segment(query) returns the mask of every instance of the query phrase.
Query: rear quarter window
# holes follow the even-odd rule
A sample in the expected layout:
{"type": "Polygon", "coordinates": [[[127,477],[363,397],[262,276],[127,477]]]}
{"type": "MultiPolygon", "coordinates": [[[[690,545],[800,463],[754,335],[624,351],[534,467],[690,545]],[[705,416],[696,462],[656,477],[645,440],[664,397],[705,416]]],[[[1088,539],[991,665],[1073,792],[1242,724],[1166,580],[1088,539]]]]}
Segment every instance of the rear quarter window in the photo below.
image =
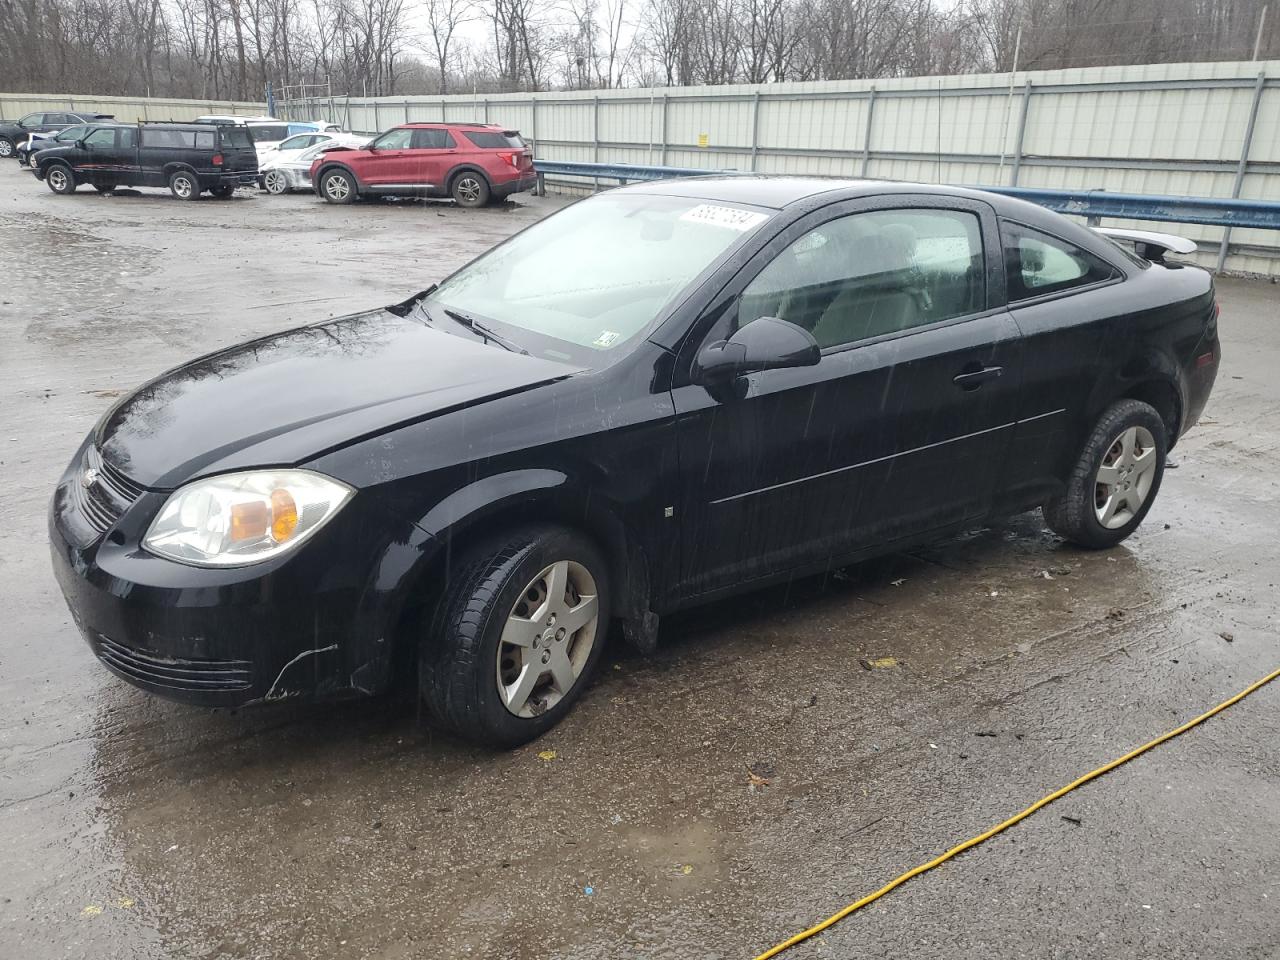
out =
{"type": "Polygon", "coordinates": [[[493,131],[462,131],[463,135],[475,146],[484,149],[521,149],[525,147],[525,143],[518,133],[514,131],[497,132],[493,131]]]}
{"type": "Polygon", "coordinates": [[[225,126],[220,129],[222,142],[226,147],[243,148],[253,148],[253,142],[246,128],[241,126],[225,126]]]}
{"type": "Polygon", "coordinates": [[[281,141],[289,136],[288,125],[255,125],[247,128],[251,137],[255,143],[281,141]]]}

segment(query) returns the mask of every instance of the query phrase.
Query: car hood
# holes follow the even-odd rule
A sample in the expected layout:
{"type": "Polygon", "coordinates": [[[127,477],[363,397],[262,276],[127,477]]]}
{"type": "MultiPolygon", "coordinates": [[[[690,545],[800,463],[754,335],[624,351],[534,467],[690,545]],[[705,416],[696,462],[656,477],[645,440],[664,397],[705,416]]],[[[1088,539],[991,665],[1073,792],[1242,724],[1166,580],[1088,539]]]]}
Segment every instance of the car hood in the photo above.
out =
{"type": "Polygon", "coordinates": [[[298,464],[330,450],[404,424],[569,376],[581,368],[517,353],[434,328],[384,309],[267,336],[197,359],[151,381],[118,403],[101,421],[94,438],[105,459],[137,483],[155,489],[169,489],[199,477],[236,469],[298,464]]]}

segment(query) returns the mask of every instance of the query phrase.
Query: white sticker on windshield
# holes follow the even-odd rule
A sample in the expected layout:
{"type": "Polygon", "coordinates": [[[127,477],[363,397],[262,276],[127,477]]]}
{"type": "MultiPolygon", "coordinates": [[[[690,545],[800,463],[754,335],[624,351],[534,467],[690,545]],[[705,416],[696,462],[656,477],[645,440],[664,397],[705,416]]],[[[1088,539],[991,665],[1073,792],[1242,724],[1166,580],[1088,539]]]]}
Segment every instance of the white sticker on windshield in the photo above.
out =
{"type": "Polygon", "coordinates": [[[746,231],[752,229],[767,218],[763,213],[713,204],[700,204],[681,215],[680,220],[724,227],[740,231],[746,231]]]}
{"type": "Polygon", "coordinates": [[[611,331],[603,331],[592,343],[593,346],[602,347],[609,347],[618,340],[621,334],[611,331]]]}

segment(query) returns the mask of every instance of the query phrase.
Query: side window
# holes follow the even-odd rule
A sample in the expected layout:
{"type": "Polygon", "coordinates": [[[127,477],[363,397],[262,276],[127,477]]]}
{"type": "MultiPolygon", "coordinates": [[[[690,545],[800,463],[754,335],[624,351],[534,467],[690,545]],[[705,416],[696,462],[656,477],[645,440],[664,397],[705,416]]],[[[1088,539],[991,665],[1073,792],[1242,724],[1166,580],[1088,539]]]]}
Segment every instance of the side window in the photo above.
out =
{"type": "Polygon", "coordinates": [[[387,132],[380,137],[372,144],[376,149],[385,150],[408,149],[411,143],[412,136],[415,130],[403,128],[398,128],[387,132]]]}
{"type": "Polygon", "coordinates": [[[119,145],[123,148],[132,148],[136,146],[138,133],[137,128],[131,127],[119,129],[119,145]]]}
{"type": "Polygon", "coordinates": [[[1117,276],[1116,269],[1098,257],[1068,242],[1017,223],[1006,221],[1002,223],[1009,302],[1015,302],[1101,282],[1117,276]]]}
{"type": "Polygon", "coordinates": [[[98,150],[105,150],[114,148],[116,138],[114,129],[110,128],[100,128],[92,132],[85,138],[85,142],[89,149],[98,150]]]}
{"type": "Polygon", "coordinates": [[[207,131],[199,131],[195,133],[195,147],[201,149],[214,149],[215,145],[215,131],[211,130],[207,131]]]}
{"type": "Polygon", "coordinates": [[[30,128],[42,126],[44,122],[45,115],[41,113],[34,113],[23,117],[18,121],[21,126],[25,128],[30,128]]]}
{"type": "Polygon", "coordinates": [[[764,315],[780,317],[810,330],[823,348],[897,332],[977,312],[985,308],[984,258],[978,216],[965,211],[934,209],[892,209],[855,214],[825,223],[797,239],[762,270],[743,292],[738,310],[738,326],[764,315]]]}
{"type": "Polygon", "coordinates": [[[439,129],[418,129],[413,131],[413,147],[417,149],[441,149],[454,146],[454,144],[447,130],[439,129]]]}

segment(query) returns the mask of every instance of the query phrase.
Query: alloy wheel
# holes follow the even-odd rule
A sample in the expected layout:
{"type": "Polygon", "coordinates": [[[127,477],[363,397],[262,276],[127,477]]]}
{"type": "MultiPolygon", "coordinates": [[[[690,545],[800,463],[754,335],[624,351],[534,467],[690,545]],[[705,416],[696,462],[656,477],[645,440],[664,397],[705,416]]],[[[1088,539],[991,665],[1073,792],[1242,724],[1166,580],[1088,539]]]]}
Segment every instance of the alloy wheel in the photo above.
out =
{"type": "Polygon", "coordinates": [[[0,138],[0,158],[7,158],[13,155],[14,149],[14,145],[7,139],[0,138]]]}
{"type": "Polygon", "coordinates": [[[283,174],[278,171],[273,170],[268,172],[265,176],[265,188],[269,193],[277,195],[284,193],[287,188],[287,183],[283,174]]]}
{"type": "Polygon", "coordinates": [[[60,166],[55,166],[47,173],[47,178],[52,188],[57,192],[62,192],[68,187],[68,176],[65,170],[60,166]]]}
{"type": "Polygon", "coordinates": [[[599,632],[599,606],[596,582],[584,565],[562,559],[544,568],[523,590],[505,622],[499,643],[495,679],[501,700],[511,714],[527,718],[537,717],[560,702],[574,686],[587,664],[599,632]]]}
{"type": "Polygon", "coordinates": [[[1141,426],[1131,426],[1121,432],[1112,443],[1103,459],[1096,476],[1094,498],[1095,514],[1100,524],[1107,529],[1117,529],[1131,522],[1138,514],[1150,493],[1156,473],[1157,459],[1156,444],[1150,431],[1141,426]]]}
{"type": "Polygon", "coordinates": [[[182,199],[186,199],[192,195],[193,185],[190,179],[184,176],[179,176],[173,180],[173,190],[176,195],[182,199]]]}
{"type": "Polygon", "coordinates": [[[334,201],[344,201],[349,195],[350,191],[350,187],[345,177],[338,175],[332,175],[326,179],[324,187],[327,196],[334,201]]]}
{"type": "Polygon", "coordinates": [[[458,183],[456,188],[458,193],[459,199],[467,203],[475,203],[479,201],[482,189],[478,180],[473,177],[468,176],[461,179],[458,183]]]}

